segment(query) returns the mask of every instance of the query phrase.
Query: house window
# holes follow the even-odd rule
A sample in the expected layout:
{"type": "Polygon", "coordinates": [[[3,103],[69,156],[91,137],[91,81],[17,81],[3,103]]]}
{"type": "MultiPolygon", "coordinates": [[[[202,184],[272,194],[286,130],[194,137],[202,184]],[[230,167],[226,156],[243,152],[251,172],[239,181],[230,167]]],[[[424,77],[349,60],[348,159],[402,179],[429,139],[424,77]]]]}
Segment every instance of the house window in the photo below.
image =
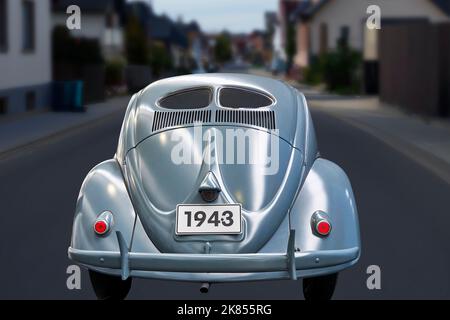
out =
{"type": "Polygon", "coordinates": [[[7,112],[7,99],[4,97],[0,97],[0,114],[6,114],[7,112]]]}
{"type": "Polygon", "coordinates": [[[349,45],[350,29],[348,26],[342,26],[340,30],[340,37],[338,41],[339,41],[338,45],[342,45],[347,46],[349,45]]]}
{"type": "Polygon", "coordinates": [[[8,28],[7,9],[7,0],[0,0],[0,52],[6,52],[8,48],[8,31],[7,26],[8,28]]]}
{"type": "Polygon", "coordinates": [[[36,107],[36,93],[33,91],[29,91],[31,92],[27,92],[26,97],[26,111],[31,111],[35,109],[36,107]]]}
{"type": "Polygon", "coordinates": [[[23,42],[22,47],[24,52],[33,52],[35,48],[35,3],[30,0],[23,0],[22,5],[22,38],[23,42]]]}
{"type": "Polygon", "coordinates": [[[320,54],[325,54],[328,50],[328,26],[326,23],[322,23],[320,26],[320,54]]]}

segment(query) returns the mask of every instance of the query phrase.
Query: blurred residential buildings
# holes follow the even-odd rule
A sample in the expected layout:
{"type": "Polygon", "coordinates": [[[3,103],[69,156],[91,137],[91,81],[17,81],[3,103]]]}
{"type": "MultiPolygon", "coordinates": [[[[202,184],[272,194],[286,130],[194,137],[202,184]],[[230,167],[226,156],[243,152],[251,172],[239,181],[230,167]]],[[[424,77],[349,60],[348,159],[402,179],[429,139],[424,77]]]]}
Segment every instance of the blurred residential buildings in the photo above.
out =
{"type": "Polygon", "coordinates": [[[84,38],[97,40],[101,48],[103,56],[107,59],[111,59],[123,55],[124,51],[124,31],[123,33],[124,22],[123,9],[124,11],[125,0],[52,0],[52,27],[61,26],[65,26],[68,16],[67,9],[72,5],[78,6],[81,10],[82,25],[80,29],[76,29],[70,30],[71,36],[75,38],[84,38]]]}
{"type": "Polygon", "coordinates": [[[381,17],[383,22],[395,20],[428,19],[433,22],[449,21],[448,15],[434,1],[426,0],[301,0],[291,18],[295,19],[297,34],[297,53],[295,57],[295,66],[304,67],[309,65],[311,57],[317,56],[327,51],[336,49],[338,41],[343,38],[347,39],[348,43],[351,47],[364,53],[364,57],[370,60],[377,59],[377,53],[376,30],[369,30],[366,26],[366,21],[369,16],[366,11],[370,5],[377,5],[382,8],[381,17]]]}
{"type": "Polygon", "coordinates": [[[267,40],[270,44],[269,46],[272,51],[270,65],[267,65],[273,73],[284,72],[286,71],[286,60],[287,60],[283,38],[283,34],[280,22],[279,12],[268,12],[265,14],[266,22],[266,34],[267,40]]]}
{"type": "Polygon", "coordinates": [[[198,23],[194,21],[186,24],[181,23],[182,27],[185,31],[187,36],[189,47],[189,53],[194,63],[193,70],[199,72],[203,72],[205,71],[204,67],[207,66],[212,59],[209,49],[209,44],[207,36],[203,33],[198,23]]]}
{"type": "MultiPolygon", "coordinates": [[[[325,83],[329,89],[344,93],[356,93],[379,94],[381,100],[404,108],[414,112],[430,115],[450,115],[450,96],[448,88],[450,84],[450,17],[450,1],[446,0],[279,0],[276,30],[272,39],[274,55],[277,59],[285,62],[288,75],[302,81],[313,83],[325,83]],[[369,29],[366,24],[370,15],[367,11],[374,4],[381,9],[381,30],[369,29]]],[[[279,61],[271,67],[275,71],[284,71],[279,66],[284,64],[279,61]]]]}
{"type": "MultiPolygon", "coordinates": [[[[146,35],[149,42],[159,43],[164,46],[168,53],[170,54],[172,63],[174,68],[189,68],[190,64],[191,52],[197,55],[202,52],[201,47],[202,43],[201,38],[201,31],[198,25],[194,22],[185,24],[181,21],[176,22],[171,20],[167,15],[158,15],[153,11],[152,7],[145,2],[132,2],[128,4],[128,16],[133,16],[137,18],[146,35]]],[[[202,59],[196,57],[197,62],[202,59]]]]}
{"type": "Polygon", "coordinates": [[[136,2],[130,3],[125,0],[0,0],[0,114],[18,113],[31,110],[51,108],[54,103],[54,82],[81,80],[84,84],[84,103],[104,99],[108,84],[126,84],[128,74],[144,75],[136,88],[131,85],[130,90],[136,90],[149,83],[157,77],[193,72],[204,72],[204,66],[212,63],[213,57],[212,42],[210,37],[203,33],[199,25],[194,21],[184,23],[181,19],[175,22],[165,15],[155,15],[149,2],[136,2]],[[131,15],[137,17],[144,31],[147,43],[151,50],[142,54],[145,58],[144,63],[134,68],[127,66],[128,59],[126,31],[131,15]],[[69,30],[66,25],[67,20],[72,13],[66,11],[73,4],[81,9],[81,29],[69,30]]]}
{"type": "Polygon", "coordinates": [[[51,28],[50,5],[49,0],[25,0],[21,1],[13,0],[0,0],[0,114],[24,112],[48,107],[51,99],[51,47],[50,32],[51,28]]]}
{"type": "Polygon", "coordinates": [[[223,65],[241,70],[251,65],[269,69],[276,73],[286,73],[297,80],[331,84],[330,88],[341,93],[358,93],[379,94],[383,101],[403,106],[416,112],[441,115],[450,114],[450,47],[450,1],[444,0],[279,0],[278,12],[265,12],[265,30],[255,30],[249,33],[205,33],[196,21],[171,20],[167,15],[155,13],[150,3],[145,1],[107,0],[0,0],[0,115],[50,107],[52,103],[52,81],[83,80],[85,90],[85,102],[101,100],[116,87],[136,91],[157,78],[186,73],[215,72],[223,65]],[[381,7],[381,30],[370,30],[365,26],[368,16],[367,9],[371,4],[381,7]],[[81,30],[68,30],[65,24],[69,15],[66,10],[72,4],[81,8],[81,30]],[[128,43],[134,45],[134,56],[130,51],[128,43]],[[428,104],[423,96],[433,97],[428,104]]]}
{"type": "Polygon", "coordinates": [[[344,41],[353,49],[362,53],[364,62],[364,68],[366,76],[366,90],[370,93],[377,93],[378,55],[378,29],[371,30],[366,27],[366,22],[368,18],[367,8],[371,5],[378,5],[381,9],[381,17],[384,24],[389,23],[425,19],[435,23],[449,21],[448,13],[440,6],[441,2],[433,0],[300,0],[296,8],[289,17],[295,22],[296,36],[296,54],[294,58],[294,66],[301,69],[308,67],[320,55],[336,49],[339,41],[344,41]]]}
{"type": "Polygon", "coordinates": [[[292,67],[293,51],[293,38],[295,35],[295,27],[292,20],[292,14],[300,4],[301,5],[302,0],[279,0],[278,16],[279,32],[279,39],[282,50],[280,56],[285,60],[284,63],[278,63],[278,65],[287,68],[286,72],[292,67]]]}
{"type": "Polygon", "coordinates": [[[348,39],[348,44],[354,49],[364,52],[364,56],[371,60],[376,59],[377,53],[376,31],[372,32],[366,28],[366,22],[368,17],[367,8],[372,5],[379,5],[382,9],[382,18],[384,22],[417,19],[426,19],[432,22],[442,22],[449,21],[450,3],[446,0],[279,0],[278,23],[280,27],[281,45],[285,51],[288,44],[289,27],[294,25],[296,47],[293,66],[301,68],[309,66],[312,60],[322,53],[336,49],[338,41],[343,38],[348,39]]]}

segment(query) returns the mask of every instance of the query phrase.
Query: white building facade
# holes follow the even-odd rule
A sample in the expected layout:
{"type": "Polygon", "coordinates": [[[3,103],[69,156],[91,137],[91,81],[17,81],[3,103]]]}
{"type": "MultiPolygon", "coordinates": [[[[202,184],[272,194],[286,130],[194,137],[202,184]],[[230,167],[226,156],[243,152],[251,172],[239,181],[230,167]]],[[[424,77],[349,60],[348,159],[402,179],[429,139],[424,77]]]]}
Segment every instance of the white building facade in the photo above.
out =
{"type": "Polygon", "coordinates": [[[381,10],[381,19],[419,19],[421,18],[428,19],[432,22],[443,22],[448,21],[448,16],[429,0],[333,0],[328,2],[314,14],[309,23],[311,52],[314,55],[319,54],[321,49],[320,39],[327,38],[327,47],[331,50],[335,49],[339,38],[341,37],[344,31],[348,32],[348,44],[353,48],[360,51],[364,51],[366,39],[366,22],[369,16],[367,12],[367,8],[372,5],[377,5],[381,10]],[[328,34],[321,36],[321,30],[328,34]]]}
{"type": "Polygon", "coordinates": [[[301,68],[308,67],[311,58],[327,51],[336,49],[338,40],[345,37],[350,47],[363,53],[364,61],[376,61],[378,52],[377,30],[371,30],[366,27],[366,22],[371,14],[367,12],[369,7],[375,5],[379,7],[381,21],[396,20],[403,20],[426,19],[434,23],[446,22],[450,20],[447,14],[437,6],[433,0],[307,0],[302,1],[310,3],[310,7],[305,10],[306,17],[297,17],[296,29],[297,41],[297,53],[294,60],[296,65],[301,68]]]}
{"type": "Polygon", "coordinates": [[[50,4],[49,0],[0,0],[0,114],[9,114],[48,108],[51,104],[51,84],[52,76],[51,53],[51,41],[50,4]]]}

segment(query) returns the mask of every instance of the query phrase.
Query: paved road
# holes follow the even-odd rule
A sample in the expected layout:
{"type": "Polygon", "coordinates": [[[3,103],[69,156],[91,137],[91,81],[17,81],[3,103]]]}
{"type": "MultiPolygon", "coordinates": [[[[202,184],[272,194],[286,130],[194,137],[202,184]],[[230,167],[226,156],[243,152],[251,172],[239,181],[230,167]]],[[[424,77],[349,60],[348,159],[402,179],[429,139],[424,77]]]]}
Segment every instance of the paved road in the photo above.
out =
{"type": "MultiPolygon", "coordinates": [[[[341,275],[335,297],[340,299],[419,298],[450,298],[450,242],[448,238],[450,186],[417,164],[375,138],[341,121],[321,112],[313,112],[322,154],[342,166],[348,173],[353,185],[359,210],[363,245],[363,253],[359,264],[341,275]],[[369,291],[366,287],[366,267],[374,264],[380,266],[382,271],[382,291],[369,291]]],[[[70,263],[65,252],[69,243],[74,206],[82,180],[91,167],[114,154],[123,114],[116,114],[108,119],[23,150],[0,161],[0,196],[2,207],[0,218],[0,298],[45,298],[68,299],[94,298],[86,271],[82,275],[82,290],[70,292],[66,287],[66,268],[70,263]]],[[[207,296],[199,294],[197,284],[142,280],[136,280],[129,297],[137,299],[169,298],[188,299],[204,298],[219,299],[277,299],[281,298],[296,299],[302,298],[300,282],[284,281],[255,283],[214,285],[207,296]]]]}

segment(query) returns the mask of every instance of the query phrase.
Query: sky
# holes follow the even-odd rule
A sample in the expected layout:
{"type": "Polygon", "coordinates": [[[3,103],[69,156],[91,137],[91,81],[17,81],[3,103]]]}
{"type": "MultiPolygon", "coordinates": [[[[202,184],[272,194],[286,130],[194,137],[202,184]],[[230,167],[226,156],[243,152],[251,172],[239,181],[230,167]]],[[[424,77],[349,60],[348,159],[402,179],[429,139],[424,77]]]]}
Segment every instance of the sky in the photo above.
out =
{"type": "Polygon", "coordinates": [[[249,32],[255,29],[264,29],[264,13],[267,11],[277,11],[278,4],[278,0],[146,0],[153,4],[154,11],[159,14],[165,13],[173,19],[177,19],[181,16],[186,23],[194,19],[198,21],[202,29],[207,32],[219,32],[225,29],[231,32],[249,32]]]}

